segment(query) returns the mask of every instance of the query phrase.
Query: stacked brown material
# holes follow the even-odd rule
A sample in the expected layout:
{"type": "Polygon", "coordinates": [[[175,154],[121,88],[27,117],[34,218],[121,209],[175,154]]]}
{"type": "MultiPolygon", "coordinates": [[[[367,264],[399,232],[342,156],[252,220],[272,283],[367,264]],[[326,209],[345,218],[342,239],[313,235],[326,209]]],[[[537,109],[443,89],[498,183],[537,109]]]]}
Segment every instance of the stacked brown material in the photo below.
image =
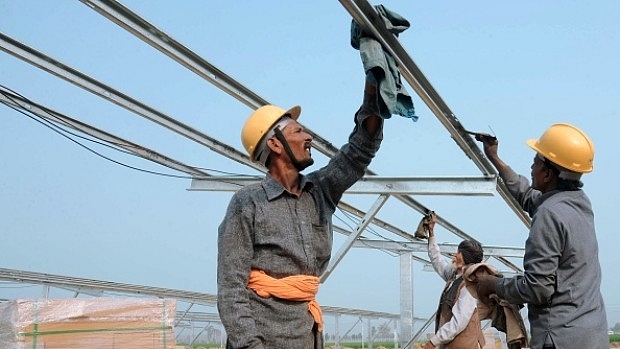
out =
{"type": "Polygon", "coordinates": [[[128,348],[135,349],[175,349],[176,345],[173,325],[176,306],[175,300],[160,299],[115,298],[94,298],[90,299],[59,299],[15,300],[0,304],[0,349],[81,349],[85,348],[112,349],[128,348]]]}

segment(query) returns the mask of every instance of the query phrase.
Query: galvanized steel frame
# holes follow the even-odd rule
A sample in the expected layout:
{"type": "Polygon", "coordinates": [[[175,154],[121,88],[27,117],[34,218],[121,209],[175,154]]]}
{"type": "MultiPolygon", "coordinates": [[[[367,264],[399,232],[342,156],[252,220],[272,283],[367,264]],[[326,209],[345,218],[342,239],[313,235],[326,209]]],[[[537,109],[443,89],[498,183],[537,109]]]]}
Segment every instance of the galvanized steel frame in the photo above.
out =
{"type": "MultiPolygon", "coordinates": [[[[372,6],[366,0],[340,0],[342,4],[357,22],[376,36],[399,64],[402,75],[449,132],[462,150],[481,169],[483,182],[493,181],[497,191],[525,225],[529,226],[529,218],[522,212],[501,181],[496,181],[497,175],[494,169],[465,131],[460,122],[425,77],[395,37],[386,30],[372,6]]],[[[246,155],[140,102],[0,33],[0,49],[81,87],[95,94],[201,144],[218,153],[257,170],[265,172],[263,168],[249,161],[246,155]]],[[[80,0],[84,3],[200,76],[251,108],[256,108],[268,102],[181,44],[116,1],[80,0]]],[[[391,178],[392,185],[399,184],[401,189],[394,189],[375,178],[366,180],[367,184],[374,186],[357,192],[380,194],[374,209],[369,212],[364,212],[343,202],[339,205],[342,209],[363,219],[359,229],[363,229],[370,222],[408,240],[407,243],[384,241],[359,241],[361,230],[355,233],[339,227],[335,230],[349,235],[349,241],[341,248],[329,270],[334,270],[338,260],[354,245],[410,253],[417,250],[419,241],[408,233],[374,217],[390,194],[420,213],[425,213],[429,210],[407,194],[421,194],[405,184],[411,179],[391,178]]],[[[127,148],[139,149],[139,155],[174,169],[193,175],[192,188],[198,190],[200,181],[213,179],[205,172],[177,162],[162,155],[84,125],[79,125],[80,131],[88,133],[94,132],[103,138],[112,139],[121,144],[127,144],[127,148]]],[[[522,249],[497,247],[490,254],[516,272],[521,269],[504,257],[522,257],[522,249]]],[[[314,137],[313,146],[322,153],[330,157],[337,151],[335,147],[310,129],[306,128],[314,137]]],[[[473,238],[439,216],[437,223],[461,238],[473,238]]],[[[105,289],[105,284],[93,283],[92,288],[78,284],[57,287],[74,287],[86,289],[105,289]]],[[[118,284],[126,292],[141,292],[135,286],[118,284]]],[[[184,299],[188,294],[175,293],[175,298],[184,299]]],[[[76,120],[71,120],[73,129],[80,123],[76,120]]],[[[454,192],[445,191],[444,195],[454,195],[454,192]]],[[[465,180],[459,183],[458,179],[452,184],[465,184],[465,180]]],[[[406,283],[412,285],[411,280],[400,280],[406,283]]],[[[433,194],[431,189],[427,189],[426,194],[433,194]]],[[[366,174],[375,175],[369,169],[366,174]]],[[[237,183],[246,180],[237,178],[237,183]]],[[[485,251],[492,247],[485,245],[485,251]]],[[[231,186],[224,190],[233,190],[231,186]]]]}

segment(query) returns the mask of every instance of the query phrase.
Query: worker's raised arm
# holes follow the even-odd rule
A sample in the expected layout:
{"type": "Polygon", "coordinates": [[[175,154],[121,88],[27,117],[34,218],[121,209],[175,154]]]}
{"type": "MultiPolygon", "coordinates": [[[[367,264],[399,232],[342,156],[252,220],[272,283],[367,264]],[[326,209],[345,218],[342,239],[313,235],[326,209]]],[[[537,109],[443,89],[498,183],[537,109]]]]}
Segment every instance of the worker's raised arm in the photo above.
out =
{"type": "Polygon", "coordinates": [[[483,144],[483,148],[484,152],[488,159],[493,165],[500,174],[509,166],[498,156],[498,138],[481,134],[476,134],[475,139],[483,144]]]}

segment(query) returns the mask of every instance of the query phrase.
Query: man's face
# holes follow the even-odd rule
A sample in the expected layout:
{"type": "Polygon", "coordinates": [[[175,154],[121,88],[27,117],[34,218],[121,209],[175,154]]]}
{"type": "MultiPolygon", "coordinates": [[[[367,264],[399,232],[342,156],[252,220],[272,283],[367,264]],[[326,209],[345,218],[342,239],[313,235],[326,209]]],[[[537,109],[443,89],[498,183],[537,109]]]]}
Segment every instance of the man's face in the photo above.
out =
{"type": "Polygon", "coordinates": [[[542,190],[546,183],[545,179],[550,175],[550,170],[545,164],[543,159],[537,154],[534,158],[531,167],[531,183],[532,181],[531,187],[537,190],[542,190]]]}
{"type": "Polygon", "coordinates": [[[281,130],[290,148],[292,153],[298,163],[299,168],[297,169],[300,171],[310,166],[314,163],[311,153],[311,143],[313,139],[311,135],[305,131],[303,127],[297,121],[292,121],[281,130]]]}
{"type": "Polygon", "coordinates": [[[457,250],[457,252],[456,253],[452,255],[452,264],[456,269],[460,268],[465,265],[462,253],[461,252],[457,250]]]}

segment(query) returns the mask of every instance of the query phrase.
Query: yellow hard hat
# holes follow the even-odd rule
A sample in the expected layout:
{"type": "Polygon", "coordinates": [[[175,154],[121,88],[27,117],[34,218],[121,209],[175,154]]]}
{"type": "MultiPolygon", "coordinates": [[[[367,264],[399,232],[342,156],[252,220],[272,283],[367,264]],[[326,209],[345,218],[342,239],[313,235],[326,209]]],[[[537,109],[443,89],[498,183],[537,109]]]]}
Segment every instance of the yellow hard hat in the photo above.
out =
{"type": "Polygon", "coordinates": [[[264,137],[279,120],[286,116],[290,117],[294,120],[297,120],[301,112],[301,106],[295,106],[286,111],[278,106],[272,105],[266,105],[260,107],[253,112],[247,120],[242,128],[241,137],[242,142],[251,160],[257,162],[256,153],[257,148],[264,137]]]}
{"type": "Polygon", "coordinates": [[[549,127],[538,140],[531,139],[526,141],[527,145],[552,162],[567,170],[579,173],[587,173],[592,172],[595,149],[593,143],[585,133],[575,126],[565,123],[558,123],[549,127]]]}

